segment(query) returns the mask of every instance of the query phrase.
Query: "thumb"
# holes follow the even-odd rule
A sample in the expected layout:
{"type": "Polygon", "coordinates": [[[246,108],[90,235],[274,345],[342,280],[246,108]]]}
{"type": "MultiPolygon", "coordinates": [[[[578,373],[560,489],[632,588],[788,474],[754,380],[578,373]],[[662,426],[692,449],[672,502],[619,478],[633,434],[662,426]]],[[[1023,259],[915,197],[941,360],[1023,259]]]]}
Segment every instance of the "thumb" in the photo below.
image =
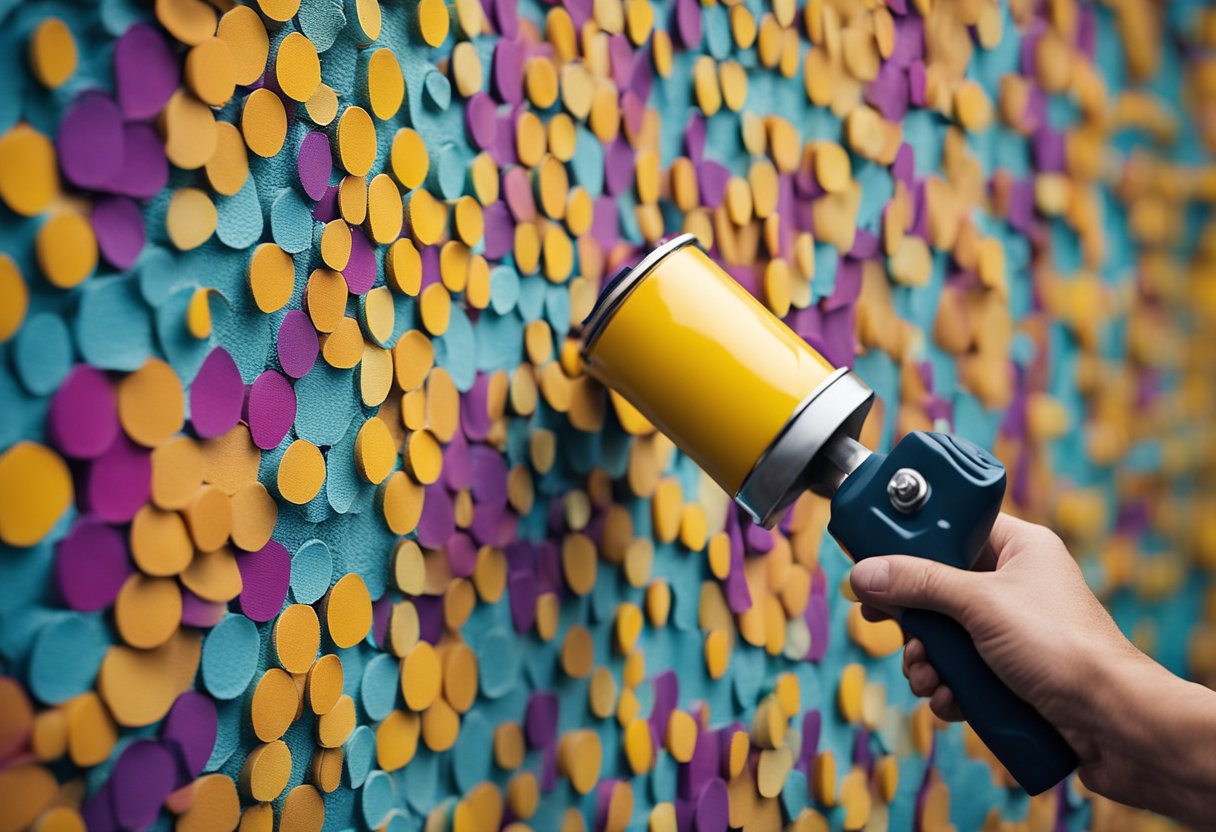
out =
{"type": "Polygon", "coordinates": [[[962,623],[968,609],[973,609],[983,576],[923,558],[894,555],[867,558],[857,563],[851,571],[850,580],[853,590],[861,602],[887,610],[904,607],[921,608],[942,613],[962,623]]]}

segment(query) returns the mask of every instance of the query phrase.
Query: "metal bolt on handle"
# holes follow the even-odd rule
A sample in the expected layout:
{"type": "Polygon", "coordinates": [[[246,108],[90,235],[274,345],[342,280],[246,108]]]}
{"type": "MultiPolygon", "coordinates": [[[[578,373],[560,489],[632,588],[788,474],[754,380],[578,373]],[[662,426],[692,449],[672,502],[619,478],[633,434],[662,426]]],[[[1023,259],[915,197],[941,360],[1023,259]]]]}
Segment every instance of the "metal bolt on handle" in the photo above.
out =
{"type": "Polygon", "coordinates": [[[893,506],[898,510],[904,513],[911,513],[919,509],[929,497],[929,487],[927,482],[919,471],[911,468],[901,468],[894,473],[887,485],[887,494],[893,506]]]}

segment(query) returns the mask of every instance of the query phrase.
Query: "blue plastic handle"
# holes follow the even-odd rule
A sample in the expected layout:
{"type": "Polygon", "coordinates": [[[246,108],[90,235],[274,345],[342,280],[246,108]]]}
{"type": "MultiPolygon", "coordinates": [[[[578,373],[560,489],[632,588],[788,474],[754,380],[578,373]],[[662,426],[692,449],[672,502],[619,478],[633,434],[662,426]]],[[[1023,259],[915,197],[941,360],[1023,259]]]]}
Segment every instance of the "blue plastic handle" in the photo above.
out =
{"type": "MultiPolygon", "coordinates": [[[[982,449],[956,436],[916,431],[906,436],[888,455],[873,454],[845,480],[833,499],[829,530],[854,560],[887,553],[923,557],[965,569],[973,568],[999,512],[1005,488],[1005,470],[999,462],[982,449]],[[885,489],[893,474],[903,467],[919,471],[929,484],[929,497],[919,509],[905,514],[892,504],[885,489]]],[[[904,632],[923,641],[929,660],[976,733],[1026,791],[1034,796],[1056,785],[1078,766],[1077,756],[1057,730],[1029,704],[1012,692],[982,660],[967,632],[953,620],[938,613],[908,609],[900,619],[904,632]]]]}

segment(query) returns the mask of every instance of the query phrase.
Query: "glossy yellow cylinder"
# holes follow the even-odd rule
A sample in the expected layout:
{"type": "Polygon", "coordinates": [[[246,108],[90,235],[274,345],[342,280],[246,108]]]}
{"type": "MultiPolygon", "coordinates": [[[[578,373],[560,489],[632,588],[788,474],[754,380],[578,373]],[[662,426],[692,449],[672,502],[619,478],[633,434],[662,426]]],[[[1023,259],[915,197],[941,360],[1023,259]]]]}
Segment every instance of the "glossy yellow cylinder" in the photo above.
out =
{"type": "Polygon", "coordinates": [[[620,393],[732,495],[737,493],[751,470],[807,397],[834,372],[833,366],[754,298],[693,243],[673,249],[641,275],[616,304],[587,345],[584,355],[590,375],[620,393]]]}

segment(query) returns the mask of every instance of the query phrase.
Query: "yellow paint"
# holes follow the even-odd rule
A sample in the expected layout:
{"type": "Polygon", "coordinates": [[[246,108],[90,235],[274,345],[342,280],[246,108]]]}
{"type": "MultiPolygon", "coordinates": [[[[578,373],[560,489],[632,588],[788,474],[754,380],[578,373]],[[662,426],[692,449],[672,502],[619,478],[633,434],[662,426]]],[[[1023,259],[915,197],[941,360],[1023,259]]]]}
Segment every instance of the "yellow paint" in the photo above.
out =
{"type": "Polygon", "coordinates": [[[191,48],[186,57],[184,71],[187,84],[197,97],[205,103],[214,107],[221,107],[229,101],[232,96],[235,86],[236,66],[231,49],[225,41],[217,37],[210,37],[191,48]]]}
{"type": "Polygon", "coordinates": [[[417,8],[417,22],[419,33],[426,44],[432,47],[439,47],[447,37],[450,26],[450,15],[446,4],[441,0],[421,0],[417,8]]]}
{"type": "MultiPolygon", "coordinates": [[[[602,747],[599,735],[594,731],[589,729],[568,732],[559,739],[558,758],[559,770],[568,778],[573,789],[579,794],[588,794],[595,786],[599,778],[602,762],[602,747]]],[[[633,724],[639,724],[645,729],[647,747],[650,741],[648,724],[640,720],[633,724]]],[[[646,753],[648,758],[650,753],[647,749],[646,753]]]]}
{"type": "Polygon", "coordinates": [[[338,156],[343,168],[350,174],[357,177],[364,177],[371,169],[376,159],[376,136],[374,124],[369,114],[359,106],[350,106],[343,113],[338,122],[337,137],[338,156]]]}
{"type": "Polygon", "coordinates": [[[226,603],[237,597],[243,587],[243,581],[233,552],[227,546],[208,553],[198,553],[190,562],[189,566],[180,573],[181,584],[203,600],[218,603],[226,603]]]}
{"type": "Polygon", "coordinates": [[[17,831],[29,827],[57,796],[58,786],[55,776],[44,767],[30,763],[19,763],[0,771],[0,805],[4,806],[4,812],[0,819],[0,829],[17,831]]]}
{"type": "Polygon", "coordinates": [[[119,645],[110,647],[100,667],[97,683],[97,689],[116,722],[125,727],[139,727],[152,724],[162,719],[178,696],[193,685],[201,653],[201,636],[197,631],[179,630],[164,644],[148,651],[119,645]]]}
{"type": "Polygon", "coordinates": [[[729,493],[736,493],[758,458],[782,429],[803,399],[833,371],[832,366],[720,269],[699,249],[689,244],[666,257],[634,287],[586,351],[587,368],[593,376],[622,395],[682,448],[729,493]]]}
{"type": "Polygon", "coordinates": [[[396,184],[388,174],[382,173],[374,177],[368,185],[368,204],[367,227],[374,242],[381,244],[388,244],[399,237],[404,222],[404,211],[400,192],[396,184]]]}
{"type": "Polygon", "coordinates": [[[231,537],[234,544],[245,551],[258,551],[269,541],[278,517],[278,505],[263,484],[256,482],[241,489],[230,496],[231,528],[231,537]]]}
{"type": "Polygon", "coordinates": [[[317,739],[318,745],[324,748],[336,748],[342,745],[353,731],[356,725],[356,717],[354,700],[350,695],[341,694],[334,705],[324,714],[320,715],[317,721],[317,739]]]}
{"type": "Polygon", "coordinates": [[[67,210],[52,215],[39,229],[35,241],[35,252],[37,263],[49,283],[58,288],[65,289],[78,285],[94,273],[98,260],[98,248],[96,238],[89,220],[75,211],[67,210]]]}
{"type": "Polygon", "coordinates": [[[394,440],[385,422],[374,417],[367,420],[360,429],[356,437],[354,450],[356,466],[361,476],[371,483],[378,484],[389,476],[395,463],[397,450],[394,440]]]}
{"type": "Polygon", "coordinates": [[[623,744],[627,762],[633,774],[643,774],[649,771],[654,761],[654,752],[651,731],[648,723],[645,719],[635,718],[624,727],[623,744]]]}
{"type": "Polygon", "coordinates": [[[24,320],[29,304],[29,290],[15,262],[6,254],[0,253],[0,343],[8,340],[19,330],[24,320]]]}
{"type": "Polygon", "coordinates": [[[305,440],[296,439],[288,448],[280,462],[277,474],[277,485],[283,498],[298,505],[303,505],[318,494],[325,478],[325,461],[320,452],[315,446],[305,440]]]}
{"type": "Polygon", "coordinates": [[[421,723],[417,714],[394,709],[376,729],[376,742],[377,764],[380,769],[391,772],[402,768],[412,760],[416,752],[420,731],[421,723]]]}
{"type": "Polygon", "coordinates": [[[216,12],[214,7],[202,0],[155,0],[155,13],[158,20],[173,37],[186,44],[192,45],[200,42],[213,34],[216,28],[216,12]]]}
{"type": "Polygon", "coordinates": [[[287,122],[286,112],[280,97],[268,89],[262,88],[253,91],[246,99],[241,117],[241,128],[247,145],[250,151],[261,157],[268,158],[275,156],[281,149],[286,138],[287,122]]]}
{"type": "Polygon", "coordinates": [[[58,454],[46,446],[31,442],[19,442],[0,455],[0,539],[7,545],[19,547],[32,546],[43,539],[71,504],[73,497],[72,480],[66,464],[58,454]]]}
{"type": "Polygon", "coordinates": [[[182,606],[181,593],[175,581],[170,578],[152,578],[136,573],[127,578],[115,601],[114,614],[116,627],[126,643],[139,649],[149,649],[161,646],[175,633],[181,620],[182,606]]]}
{"type": "MultiPolygon", "coordinates": [[[[212,110],[185,90],[178,90],[172,96],[162,112],[161,118],[165,137],[165,150],[167,158],[174,166],[188,170],[199,169],[212,157],[217,144],[217,126],[212,110]]],[[[266,92],[274,98],[274,93],[266,92]]]]}
{"type": "Polygon", "coordinates": [[[281,739],[255,748],[246,758],[240,777],[243,790],[249,797],[260,802],[270,801],[278,797],[286,786],[291,774],[292,761],[290,749],[281,739]]]}
{"type": "Polygon", "coordinates": [[[117,727],[106,706],[96,692],[89,691],[69,701],[64,707],[67,724],[67,741],[69,757],[74,764],[83,767],[93,766],[108,758],[118,739],[117,727]]]}
{"type": "Polygon", "coordinates": [[[236,83],[247,86],[258,80],[264,72],[269,53],[269,40],[265,27],[257,13],[250,7],[238,4],[226,11],[220,19],[216,35],[228,45],[232,55],[236,83]]]}
{"type": "Polygon", "coordinates": [[[278,668],[270,668],[263,675],[256,685],[250,707],[251,723],[256,737],[263,742],[269,742],[277,739],[283,735],[294,720],[298,712],[299,704],[299,696],[297,688],[289,673],[278,668]]]}
{"type": "Polygon", "coordinates": [[[286,36],[279,46],[275,61],[276,75],[282,90],[290,98],[299,102],[305,102],[312,96],[321,82],[320,62],[315,47],[309,39],[298,32],[292,32],[286,36]]]}
{"type": "Polygon", "coordinates": [[[516,722],[505,722],[495,727],[493,741],[494,757],[496,765],[506,771],[511,771],[523,764],[525,753],[525,742],[522,726],[516,722]]]}
{"type": "Polygon", "coordinates": [[[400,128],[394,136],[390,152],[390,166],[395,177],[402,186],[408,190],[418,187],[423,183],[429,168],[429,156],[425,143],[417,132],[410,128],[400,128]]]}
{"type": "Polygon", "coordinates": [[[325,803],[320,793],[313,784],[300,784],[289,792],[284,802],[279,825],[280,832],[321,832],[325,819],[325,803]]]}
{"type": "Polygon", "coordinates": [[[589,675],[593,668],[594,654],[594,646],[589,630],[579,625],[573,625],[568,629],[560,651],[560,661],[563,672],[571,678],[584,678],[589,675]]]}
{"type": "Polygon", "coordinates": [[[221,195],[231,196],[240,191],[248,176],[248,160],[245,141],[239,129],[231,122],[221,121],[216,123],[217,139],[215,151],[205,164],[205,169],[209,182],[214,190],[221,195]]]}
{"type": "Polygon", "coordinates": [[[29,53],[31,68],[35,76],[41,84],[51,89],[57,88],[67,81],[76,70],[78,59],[77,47],[70,29],[62,19],[55,17],[48,17],[39,23],[30,38],[29,53]]]}
{"type": "Polygon", "coordinates": [[[342,577],[329,592],[325,607],[326,621],[330,637],[337,646],[343,648],[350,647],[364,639],[371,627],[372,619],[371,599],[363,579],[357,574],[351,573],[342,577]]]}
{"type": "MultiPolygon", "coordinates": [[[[363,348],[359,374],[360,394],[363,404],[368,407],[376,407],[385,402],[391,389],[393,377],[392,355],[391,351],[365,341],[363,348]]],[[[390,424],[389,410],[385,409],[377,413],[378,417],[390,424]]],[[[383,287],[378,287],[377,291],[388,291],[383,287]]]]}
{"type": "Polygon", "coordinates": [[[315,610],[307,604],[294,604],[288,606],[275,621],[273,632],[274,645],[279,662],[290,673],[296,674],[308,672],[313,663],[320,645],[320,625],[315,610]]]}
{"type": "Polygon", "coordinates": [[[443,752],[449,750],[454,744],[459,734],[460,726],[460,717],[444,698],[440,697],[434,703],[421,717],[423,741],[430,750],[437,752],[443,752]]]}
{"type": "Polygon", "coordinates": [[[374,52],[368,63],[367,72],[367,91],[373,114],[377,119],[384,120],[392,118],[399,110],[405,94],[405,84],[400,64],[391,49],[382,48],[374,52]]]}
{"type": "Polygon", "coordinates": [[[475,702],[478,690],[479,666],[476,654],[469,646],[463,643],[454,643],[445,648],[441,657],[444,695],[447,700],[458,713],[467,713],[475,702]]]}
{"type": "Polygon", "coordinates": [[[166,230],[175,247],[183,251],[191,250],[205,243],[213,234],[217,226],[218,216],[216,208],[208,195],[199,188],[183,188],[174,192],[169,204],[165,220],[166,230]]]}
{"type": "Polygon", "coordinates": [[[323,358],[330,366],[340,369],[350,369],[356,366],[362,358],[364,342],[359,324],[353,317],[344,316],[330,334],[321,337],[321,353],[323,358]]]}
{"type": "Polygon", "coordinates": [[[395,471],[383,486],[378,499],[384,514],[386,524],[395,535],[407,534],[415,529],[420,518],[425,494],[423,487],[415,483],[402,471],[395,471]]]}

